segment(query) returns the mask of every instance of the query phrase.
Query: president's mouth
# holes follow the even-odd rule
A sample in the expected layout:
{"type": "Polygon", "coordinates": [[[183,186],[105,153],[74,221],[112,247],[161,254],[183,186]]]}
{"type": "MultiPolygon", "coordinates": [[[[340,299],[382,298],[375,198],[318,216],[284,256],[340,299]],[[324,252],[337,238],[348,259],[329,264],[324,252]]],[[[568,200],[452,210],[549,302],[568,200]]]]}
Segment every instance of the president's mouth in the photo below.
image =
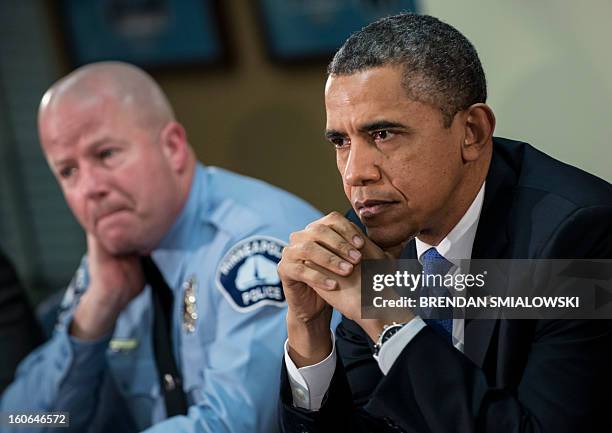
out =
{"type": "Polygon", "coordinates": [[[379,200],[366,200],[364,201],[355,203],[355,208],[357,212],[362,219],[368,219],[376,217],[389,210],[398,203],[397,201],[379,200]]]}

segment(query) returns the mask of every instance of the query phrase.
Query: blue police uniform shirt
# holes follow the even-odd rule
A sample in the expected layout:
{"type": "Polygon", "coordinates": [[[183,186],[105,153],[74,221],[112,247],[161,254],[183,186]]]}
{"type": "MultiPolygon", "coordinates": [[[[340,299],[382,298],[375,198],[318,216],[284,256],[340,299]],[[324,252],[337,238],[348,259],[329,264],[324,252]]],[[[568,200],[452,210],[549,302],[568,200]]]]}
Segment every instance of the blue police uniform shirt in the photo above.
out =
{"type": "MultiPolygon", "coordinates": [[[[198,164],[187,203],[172,227],[151,255],[174,293],[172,338],[175,358],[183,377],[183,385],[190,407],[187,415],[166,419],[152,348],[152,318],[151,290],[148,286],[122,312],[111,337],[93,342],[81,341],[69,335],[67,329],[78,300],[88,285],[87,262],[85,257],[66,293],[57,327],[51,340],[35,351],[20,365],[15,380],[2,397],[0,411],[14,413],[26,411],[66,411],[70,413],[70,427],[61,431],[111,431],[115,433],[148,429],[147,433],[168,432],[277,432],[276,412],[281,361],[286,333],[286,305],[276,268],[282,249],[291,233],[320,217],[320,213],[303,201],[288,193],[263,182],[219,169],[198,164]]],[[[37,428],[29,427],[22,431],[35,432],[37,428]]]]}

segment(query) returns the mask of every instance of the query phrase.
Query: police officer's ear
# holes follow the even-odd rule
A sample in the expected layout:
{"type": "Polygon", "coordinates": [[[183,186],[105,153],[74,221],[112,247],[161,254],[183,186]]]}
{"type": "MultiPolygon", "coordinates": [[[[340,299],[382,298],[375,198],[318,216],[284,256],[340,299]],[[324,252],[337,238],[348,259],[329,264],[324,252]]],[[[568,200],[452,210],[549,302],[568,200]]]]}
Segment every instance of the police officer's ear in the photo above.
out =
{"type": "Polygon", "coordinates": [[[491,108],[487,105],[483,103],[472,104],[458,116],[463,125],[465,137],[461,147],[463,160],[467,162],[479,159],[482,154],[489,151],[489,146],[491,146],[493,132],[495,127],[495,117],[491,108]]]}
{"type": "Polygon", "coordinates": [[[178,172],[182,172],[187,168],[190,150],[185,129],[181,124],[175,121],[170,121],[162,130],[160,134],[160,144],[164,155],[174,170],[178,172]]]}

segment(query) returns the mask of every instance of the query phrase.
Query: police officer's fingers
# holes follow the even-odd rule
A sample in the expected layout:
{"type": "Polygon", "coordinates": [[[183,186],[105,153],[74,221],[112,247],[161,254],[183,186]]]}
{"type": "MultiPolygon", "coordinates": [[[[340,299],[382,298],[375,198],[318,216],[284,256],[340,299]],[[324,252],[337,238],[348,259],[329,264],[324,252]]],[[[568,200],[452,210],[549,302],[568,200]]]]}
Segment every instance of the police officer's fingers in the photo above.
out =
{"type": "Polygon", "coordinates": [[[101,242],[91,233],[86,233],[87,241],[87,247],[88,261],[90,264],[103,266],[110,262],[114,262],[116,259],[116,257],[109,253],[105,248],[101,242]]]}
{"type": "Polygon", "coordinates": [[[308,261],[303,262],[287,262],[284,266],[283,271],[285,279],[288,279],[292,281],[298,281],[303,283],[310,287],[317,288],[324,290],[334,290],[337,286],[337,281],[324,273],[318,270],[313,269],[313,267],[308,265],[308,261]]]}
{"type": "MultiPolygon", "coordinates": [[[[340,258],[353,264],[358,264],[363,254],[341,235],[331,227],[321,223],[312,225],[307,228],[307,238],[309,241],[313,241],[330,251],[340,258]]],[[[309,242],[307,241],[302,241],[302,243],[309,242]]]]}
{"type": "Polygon", "coordinates": [[[322,219],[326,225],[330,227],[351,244],[356,248],[363,248],[365,235],[363,233],[359,228],[340,213],[333,211],[322,219]]]}
{"type": "Polygon", "coordinates": [[[97,259],[103,251],[99,242],[92,233],[86,233],[87,247],[87,251],[89,260],[96,261],[97,259]]]}

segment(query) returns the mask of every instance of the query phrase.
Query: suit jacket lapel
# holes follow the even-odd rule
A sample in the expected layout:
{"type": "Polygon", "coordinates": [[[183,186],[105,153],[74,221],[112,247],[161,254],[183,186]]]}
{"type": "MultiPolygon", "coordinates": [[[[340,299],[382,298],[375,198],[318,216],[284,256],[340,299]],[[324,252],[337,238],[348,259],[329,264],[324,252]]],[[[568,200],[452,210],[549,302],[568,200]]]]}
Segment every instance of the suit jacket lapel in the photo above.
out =
{"type": "MultiPolygon", "coordinates": [[[[517,181],[517,177],[515,171],[506,159],[502,149],[493,143],[493,154],[486,182],[484,200],[472,251],[472,259],[498,259],[506,257],[509,243],[508,226],[512,201],[513,188],[517,181]]],[[[484,367],[486,357],[498,320],[488,319],[478,319],[474,320],[466,320],[464,354],[480,367],[484,367]]]]}
{"type": "Polygon", "coordinates": [[[402,251],[399,258],[402,259],[417,259],[416,248],[416,244],[414,239],[411,239],[405,246],[402,251]]]}

